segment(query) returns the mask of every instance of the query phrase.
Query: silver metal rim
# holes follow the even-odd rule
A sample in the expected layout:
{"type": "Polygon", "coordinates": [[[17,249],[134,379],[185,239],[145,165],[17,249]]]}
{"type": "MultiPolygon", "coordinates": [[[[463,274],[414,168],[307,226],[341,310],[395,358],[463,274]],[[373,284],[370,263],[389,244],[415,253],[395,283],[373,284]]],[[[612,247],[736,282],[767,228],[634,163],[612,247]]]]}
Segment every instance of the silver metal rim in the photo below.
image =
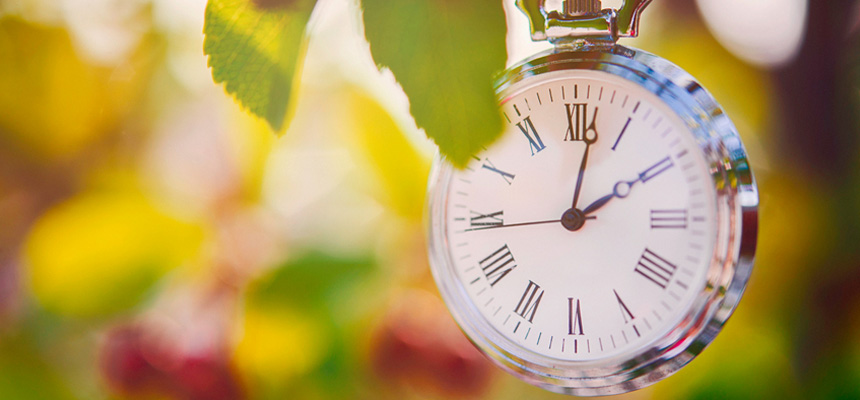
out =
{"type": "Polygon", "coordinates": [[[751,273],[757,237],[758,193],[743,145],[733,124],[713,97],[691,76],[666,60],[639,50],[616,46],[602,51],[574,51],[555,49],[538,54],[507,70],[498,80],[497,91],[500,101],[511,86],[530,77],[558,70],[589,70],[602,71],[625,79],[648,90],[659,97],[687,123],[712,171],[712,179],[717,197],[717,240],[708,273],[708,282],[686,314],[683,325],[634,353],[596,361],[580,362],[549,358],[522,348],[495,332],[477,311],[456,278],[445,231],[445,209],[447,190],[454,168],[442,156],[437,158],[430,176],[426,210],[427,239],[432,272],[445,302],[460,327],[477,347],[499,366],[528,383],[556,392],[582,396],[619,394],[648,386],[674,373],[698,355],[715,337],[738,304],[751,273]]]}

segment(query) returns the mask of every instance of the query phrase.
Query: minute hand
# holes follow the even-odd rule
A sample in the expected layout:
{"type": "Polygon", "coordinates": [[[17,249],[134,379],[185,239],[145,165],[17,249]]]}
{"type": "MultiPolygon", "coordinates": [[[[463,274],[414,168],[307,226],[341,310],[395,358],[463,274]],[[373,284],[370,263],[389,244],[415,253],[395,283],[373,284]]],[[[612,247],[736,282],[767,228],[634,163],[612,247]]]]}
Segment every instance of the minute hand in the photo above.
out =
{"type": "Polygon", "coordinates": [[[569,125],[568,132],[572,140],[582,140],[585,144],[585,148],[578,173],[571,209],[576,209],[582,186],[584,174],[587,166],[588,156],[590,147],[598,140],[598,133],[595,126],[595,122],[597,117],[598,107],[595,108],[590,125],[586,126],[587,110],[587,106],[584,106],[577,119],[576,128],[574,125],[572,108],[570,104],[566,104],[567,116],[569,125]],[[579,125],[579,118],[583,118],[581,128],[579,125]],[[581,133],[579,136],[575,134],[579,128],[581,133]]]}
{"type": "Polygon", "coordinates": [[[610,201],[613,197],[625,198],[629,195],[632,187],[639,182],[645,183],[670,168],[674,165],[670,157],[667,156],[650,167],[638,174],[638,178],[630,181],[621,180],[616,183],[613,188],[613,192],[598,199],[583,209],[583,214],[587,215],[596,211],[601,208],[610,201]]]}

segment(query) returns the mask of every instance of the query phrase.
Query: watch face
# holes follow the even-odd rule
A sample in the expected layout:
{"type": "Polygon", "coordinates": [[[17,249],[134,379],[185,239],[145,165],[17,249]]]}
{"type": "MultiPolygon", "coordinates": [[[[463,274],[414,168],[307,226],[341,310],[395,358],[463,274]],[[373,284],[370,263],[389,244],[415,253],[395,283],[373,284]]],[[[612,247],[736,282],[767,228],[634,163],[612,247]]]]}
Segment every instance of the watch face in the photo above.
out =
{"type": "Polygon", "coordinates": [[[607,51],[577,51],[556,49],[538,54],[507,71],[500,85],[500,108],[508,124],[503,136],[460,170],[440,158],[431,175],[428,200],[430,267],[451,313],[475,345],[501,367],[525,381],[553,391],[578,395],[603,395],[627,392],[655,383],[683,367],[713,340],[737,305],[751,272],[757,229],[757,191],[744,149],[733,125],[715,100],[690,76],[662,58],[618,45],[607,51]]]}
{"type": "Polygon", "coordinates": [[[646,348],[681,324],[705,288],[717,233],[714,183],[700,146],[687,124],[653,93],[626,80],[601,71],[554,71],[513,85],[506,91],[501,107],[508,124],[502,139],[480,154],[465,169],[452,172],[444,206],[444,233],[455,279],[465,293],[465,303],[491,330],[518,349],[557,360],[591,361],[633,354],[646,348]]]}

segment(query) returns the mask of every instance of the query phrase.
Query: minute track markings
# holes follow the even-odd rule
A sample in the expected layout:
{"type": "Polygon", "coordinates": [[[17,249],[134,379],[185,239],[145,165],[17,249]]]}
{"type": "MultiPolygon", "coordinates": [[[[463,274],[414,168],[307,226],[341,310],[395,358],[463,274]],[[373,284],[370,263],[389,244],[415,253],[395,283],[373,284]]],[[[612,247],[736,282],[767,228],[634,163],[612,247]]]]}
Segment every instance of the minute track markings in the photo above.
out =
{"type": "MultiPolygon", "coordinates": [[[[513,103],[505,106],[506,115],[515,121],[504,126],[512,137],[506,137],[481,155],[481,161],[472,163],[475,173],[453,171],[453,185],[445,186],[447,217],[449,246],[453,249],[460,241],[469,240],[471,247],[453,250],[452,261],[467,251],[474,255],[467,261],[453,261],[462,266],[473,264],[477,269],[466,275],[457,267],[455,278],[460,280],[479,311],[488,318],[490,326],[499,328],[503,335],[524,348],[551,357],[573,361],[591,361],[630,353],[630,349],[649,343],[666,331],[665,326],[678,319],[693,292],[698,291],[702,271],[697,264],[693,277],[680,268],[690,263],[684,258],[689,254],[702,254],[686,246],[693,240],[710,246],[708,241],[713,235],[713,214],[710,209],[691,208],[691,204],[699,201],[712,205],[710,182],[704,174],[698,182],[686,183],[685,178],[704,171],[706,166],[694,144],[675,116],[637,92],[630,92],[611,84],[578,82],[586,86],[585,98],[579,97],[578,88],[572,81],[550,81],[541,86],[522,91],[511,97],[521,115],[517,118],[513,103]],[[555,180],[558,174],[543,175],[545,163],[564,161],[565,174],[577,174],[582,147],[558,140],[567,126],[557,120],[566,103],[588,103],[587,118],[592,119],[596,106],[600,108],[596,125],[605,130],[603,150],[593,146],[600,158],[594,161],[610,160],[612,169],[595,162],[595,180],[586,179],[578,207],[581,211],[599,196],[612,193],[613,184],[623,180],[625,184],[637,181],[627,201],[614,197],[609,206],[586,216],[603,220],[631,208],[643,211],[646,224],[651,222],[649,213],[654,211],[654,227],[645,224],[645,229],[668,230],[657,242],[651,243],[644,238],[629,250],[641,252],[646,246],[679,263],[679,272],[672,277],[666,290],[660,291],[633,271],[635,260],[618,260],[617,268],[627,270],[624,282],[580,292],[580,287],[571,287],[568,293],[552,285],[555,264],[534,256],[543,252],[533,241],[555,233],[555,225],[562,223],[553,210],[544,215],[537,199],[550,199],[551,184],[543,181],[555,180]],[[470,287],[467,282],[482,275],[478,262],[503,246],[506,241],[517,257],[510,265],[521,264],[493,286],[489,285],[500,275],[491,275],[470,287]],[[573,296],[573,316],[589,320],[589,333],[582,336],[567,336],[563,331],[566,320],[564,298],[573,296]],[[657,225],[684,222],[668,211],[687,208],[687,239],[677,243],[671,228],[657,225]],[[574,354],[575,343],[566,343],[565,338],[599,339],[590,353],[586,354],[588,343],[574,354]],[[554,101],[560,89],[566,93],[569,86],[572,97],[555,106],[554,101]],[[526,294],[525,304],[533,294],[536,311],[525,307],[514,308],[526,294]],[[530,280],[541,287],[534,293],[524,293],[530,280]],[[673,309],[669,313],[656,303],[663,299],[673,309]],[[699,197],[687,196],[693,188],[704,188],[699,197]],[[455,202],[465,203],[469,208],[460,211],[452,206],[455,202]],[[612,304],[615,294],[611,285],[615,286],[622,303],[612,304]],[[591,314],[605,310],[604,323],[591,314]],[[461,230],[472,233],[473,237],[452,235],[461,230]],[[509,227],[512,231],[473,232],[509,227]],[[655,315],[649,314],[655,308],[664,321],[660,323],[655,315]],[[613,93],[619,104],[610,106],[610,97],[613,93]],[[680,137],[682,142],[673,148],[667,146],[680,137]],[[457,180],[461,176],[472,182],[471,186],[457,180]],[[692,235],[694,229],[705,232],[705,236],[692,235]],[[563,340],[563,346],[553,339],[557,333],[563,340]],[[682,295],[681,304],[669,292],[682,295]],[[703,215],[702,222],[694,222],[693,217],[703,215]],[[594,86],[595,99],[591,101],[591,86],[594,86]],[[669,132],[665,140],[660,139],[660,133],[669,132]],[[666,248],[660,246],[661,240],[671,245],[666,248]],[[495,166],[483,161],[488,156],[495,166]],[[511,325],[500,326],[505,318],[511,325]],[[534,134],[526,119],[536,128],[534,134]],[[454,225],[452,217],[460,217],[454,225]],[[614,144],[617,152],[609,151],[614,144]],[[543,157],[528,157],[541,153],[543,157]],[[531,229],[532,224],[542,230],[531,229]],[[616,155],[613,161],[608,155],[616,155]]],[[[579,333],[581,323],[577,320],[575,333],[579,333]]],[[[587,228],[580,233],[590,235],[592,231],[587,228]]],[[[587,224],[606,224],[609,220],[587,224]]]]}

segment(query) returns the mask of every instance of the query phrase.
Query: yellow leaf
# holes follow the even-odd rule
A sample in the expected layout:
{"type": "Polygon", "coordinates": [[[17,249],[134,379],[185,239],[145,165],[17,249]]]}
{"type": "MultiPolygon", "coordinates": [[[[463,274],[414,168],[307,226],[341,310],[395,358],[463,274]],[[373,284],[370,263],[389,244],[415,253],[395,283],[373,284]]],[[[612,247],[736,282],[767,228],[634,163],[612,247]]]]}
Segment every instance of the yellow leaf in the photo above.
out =
{"type": "Polygon", "coordinates": [[[47,212],[37,221],[26,242],[24,259],[29,271],[32,292],[41,305],[51,311],[62,315],[82,317],[97,316],[125,310],[136,305],[161,276],[196,253],[202,239],[202,232],[199,228],[166,215],[151,204],[141,194],[120,192],[80,195],[57,206],[47,212]]]}
{"type": "Polygon", "coordinates": [[[35,25],[13,17],[0,18],[0,114],[0,137],[5,136],[4,141],[20,150],[39,157],[60,158],[75,154],[115,129],[121,117],[133,103],[143,86],[141,67],[133,62],[115,69],[95,67],[82,61],[76,53],[68,33],[62,29],[35,25]]]}
{"type": "Polygon", "coordinates": [[[422,217],[427,178],[429,174],[430,160],[414,148],[401,128],[386,109],[375,100],[355,89],[346,92],[347,105],[350,111],[357,148],[368,162],[381,184],[383,201],[399,215],[414,221],[420,221],[422,217]]]}
{"type": "Polygon", "coordinates": [[[312,317],[292,310],[287,307],[247,307],[244,322],[243,336],[236,350],[236,360],[243,373],[260,380],[268,387],[281,387],[295,377],[308,373],[319,365],[327,354],[330,340],[324,328],[312,317]]]}

